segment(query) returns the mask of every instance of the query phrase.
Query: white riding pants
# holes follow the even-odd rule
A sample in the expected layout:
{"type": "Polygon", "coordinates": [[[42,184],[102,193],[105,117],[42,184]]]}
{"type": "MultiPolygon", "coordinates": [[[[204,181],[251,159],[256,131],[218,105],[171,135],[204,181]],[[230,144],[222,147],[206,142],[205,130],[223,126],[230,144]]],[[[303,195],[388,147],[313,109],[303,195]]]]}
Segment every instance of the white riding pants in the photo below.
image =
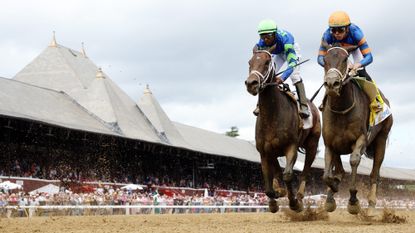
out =
{"type": "MultiPolygon", "coordinates": [[[[285,53],[283,52],[284,53],[276,54],[278,55],[272,54],[273,62],[276,72],[278,72],[282,68],[284,64],[286,64],[285,68],[288,66],[285,53]]],[[[298,82],[302,81],[302,79],[300,73],[300,66],[296,66],[293,71],[291,75],[288,77],[290,78],[293,85],[294,85],[298,82]]],[[[296,43],[294,43],[294,50],[297,56],[297,62],[300,61],[301,56],[300,51],[300,46],[296,43]]]]}

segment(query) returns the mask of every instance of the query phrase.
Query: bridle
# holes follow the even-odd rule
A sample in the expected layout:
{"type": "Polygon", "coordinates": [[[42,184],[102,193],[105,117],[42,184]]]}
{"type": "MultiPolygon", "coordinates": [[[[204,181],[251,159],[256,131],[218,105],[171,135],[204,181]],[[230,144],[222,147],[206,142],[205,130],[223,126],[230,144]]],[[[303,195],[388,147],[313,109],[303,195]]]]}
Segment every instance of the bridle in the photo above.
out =
{"type": "MultiPolygon", "coordinates": [[[[349,68],[346,68],[345,73],[343,73],[338,69],[333,67],[328,70],[325,75],[326,76],[330,73],[336,73],[339,77],[340,75],[340,89],[346,82],[345,81],[352,76],[349,75],[349,68]]],[[[338,114],[342,114],[343,115],[347,113],[352,110],[355,106],[356,102],[354,96],[354,92],[352,88],[353,104],[352,102],[351,106],[344,110],[339,111],[335,110],[333,110],[328,104],[328,108],[329,108],[331,112],[338,114]]],[[[337,49],[344,50],[342,51],[346,52],[347,57],[349,56],[349,52],[345,49],[341,47],[332,47],[327,50],[327,53],[332,50],[337,49]]]]}
{"type": "Polygon", "coordinates": [[[274,85],[278,85],[275,83],[270,83],[268,82],[270,78],[275,72],[275,67],[272,60],[272,56],[270,52],[266,50],[258,50],[254,53],[260,53],[262,52],[268,54],[271,60],[268,65],[268,67],[266,73],[264,74],[256,70],[251,70],[250,75],[254,75],[257,77],[259,85],[258,86],[257,92],[259,93],[263,91],[267,86],[274,85]]]}
{"type": "MultiPolygon", "coordinates": [[[[342,78],[340,78],[340,82],[341,84],[345,81],[348,76],[348,69],[347,67],[345,73],[343,73],[338,69],[334,67],[332,68],[330,68],[326,73],[326,77],[328,73],[333,73],[333,72],[337,74],[342,78]]],[[[337,49],[343,50],[346,54],[348,58],[349,55],[349,52],[345,49],[341,47],[332,47],[327,50],[327,53],[332,50],[337,49]]]]}

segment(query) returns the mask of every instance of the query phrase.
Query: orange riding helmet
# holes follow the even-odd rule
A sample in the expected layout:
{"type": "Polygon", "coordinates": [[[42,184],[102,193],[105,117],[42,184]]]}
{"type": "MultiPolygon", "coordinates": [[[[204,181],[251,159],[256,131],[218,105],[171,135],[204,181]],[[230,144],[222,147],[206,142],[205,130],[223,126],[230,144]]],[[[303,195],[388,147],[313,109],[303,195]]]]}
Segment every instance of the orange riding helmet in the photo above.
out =
{"type": "Polygon", "coordinates": [[[333,13],[332,13],[329,18],[329,27],[343,27],[348,26],[351,24],[350,19],[347,13],[343,11],[337,11],[333,13]]]}

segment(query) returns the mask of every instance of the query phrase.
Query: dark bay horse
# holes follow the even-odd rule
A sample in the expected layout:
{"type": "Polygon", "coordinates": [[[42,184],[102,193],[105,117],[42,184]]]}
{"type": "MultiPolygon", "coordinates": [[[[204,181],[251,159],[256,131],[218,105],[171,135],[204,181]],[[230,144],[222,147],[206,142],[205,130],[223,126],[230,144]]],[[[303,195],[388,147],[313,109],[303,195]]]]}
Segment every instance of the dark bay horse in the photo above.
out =
{"type": "MultiPolygon", "coordinates": [[[[373,158],[373,167],[370,176],[370,192],[368,196],[369,210],[373,212],[376,202],[376,194],[380,168],[384,158],[386,142],[393,123],[392,115],[377,125],[369,128],[370,101],[367,95],[353,82],[348,74],[347,61],[349,56],[349,52],[357,48],[356,46],[342,47],[335,47],[325,44],[327,53],[324,59],[325,63],[325,70],[324,85],[326,89],[327,99],[322,113],[323,119],[323,137],[325,145],[325,168],[323,178],[329,188],[325,206],[326,210],[330,212],[336,210],[336,204],[333,197],[334,193],[338,191],[338,186],[344,175],[344,170],[342,165],[340,156],[346,154],[350,154],[350,163],[352,170],[350,188],[350,197],[348,205],[348,212],[352,214],[357,214],[360,210],[359,200],[357,198],[356,178],[357,170],[361,157],[363,153],[373,158]]],[[[389,105],[389,101],[382,95],[385,102],[389,105]]]]}
{"type": "Polygon", "coordinates": [[[256,122],[256,147],[260,154],[262,171],[265,183],[265,190],[266,194],[269,198],[269,205],[270,211],[274,213],[278,211],[279,207],[275,199],[284,196],[284,190],[278,187],[284,180],[288,194],[290,209],[300,212],[303,208],[302,200],[304,196],[305,188],[305,182],[316,155],[319,138],[321,134],[321,125],[318,111],[314,104],[309,102],[313,116],[313,127],[306,130],[302,130],[297,105],[287,94],[283,93],[276,84],[272,82],[274,78],[275,72],[270,53],[275,47],[273,47],[268,50],[261,50],[255,51],[249,62],[249,76],[245,82],[246,87],[248,92],[253,95],[259,95],[258,103],[260,112],[256,122]],[[293,167],[296,161],[297,155],[297,151],[300,146],[306,150],[306,156],[303,170],[300,177],[300,186],[295,197],[292,182],[294,177],[293,167]],[[277,158],[285,155],[286,161],[286,165],[283,174],[277,158]]]}

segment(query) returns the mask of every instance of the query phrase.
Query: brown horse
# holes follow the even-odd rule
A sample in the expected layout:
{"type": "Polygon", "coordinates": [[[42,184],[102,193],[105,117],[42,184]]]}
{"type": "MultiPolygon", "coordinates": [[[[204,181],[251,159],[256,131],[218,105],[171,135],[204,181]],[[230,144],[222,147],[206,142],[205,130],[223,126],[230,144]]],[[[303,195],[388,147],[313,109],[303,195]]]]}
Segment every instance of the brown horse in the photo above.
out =
{"type": "Polygon", "coordinates": [[[253,57],[249,60],[249,76],[245,82],[246,87],[248,92],[253,95],[259,95],[258,103],[260,112],[256,122],[256,147],[260,154],[263,177],[265,182],[265,189],[266,195],[270,198],[269,203],[270,211],[274,213],[278,211],[279,207],[275,198],[282,197],[284,190],[278,187],[284,180],[288,193],[289,205],[292,210],[301,211],[303,208],[302,200],[305,190],[305,182],[316,155],[319,138],[321,134],[321,126],[320,119],[317,108],[310,102],[309,103],[313,117],[313,127],[306,130],[302,130],[297,105],[289,96],[281,91],[273,80],[275,72],[270,53],[275,47],[268,50],[262,50],[254,51],[253,57]],[[294,177],[293,167],[296,161],[299,146],[306,150],[306,157],[303,171],[300,177],[300,186],[297,193],[297,198],[294,194],[292,181],[294,177]],[[286,161],[286,166],[283,174],[277,158],[285,155],[286,161]],[[275,191],[273,185],[277,186],[275,191]]]}
{"type": "MultiPolygon", "coordinates": [[[[335,47],[325,44],[327,53],[324,59],[325,63],[325,70],[324,85],[326,89],[327,98],[323,111],[323,137],[325,145],[325,167],[323,179],[329,188],[325,207],[328,212],[336,210],[336,204],[333,197],[334,193],[338,191],[338,186],[344,175],[344,170],[342,166],[340,155],[346,154],[350,154],[350,164],[352,168],[350,190],[350,197],[348,205],[348,211],[352,214],[357,214],[360,210],[359,200],[357,198],[356,178],[357,168],[360,162],[361,156],[364,152],[369,157],[373,156],[373,167],[370,176],[370,192],[368,196],[369,210],[373,211],[376,203],[376,193],[379,176],[379,171],[384,158],[386,141],[393,123],[392,115],[377,125],[369,128],[369,117],[370,111],[369,106],[370,102],[368,96],[353,82],[348,74],[347,63],[349,52],[357,48],[356,46],[342,47],[335,47]]],[[[382,95],[385,102],[389,105],[388,100],[382,95]]]]}

